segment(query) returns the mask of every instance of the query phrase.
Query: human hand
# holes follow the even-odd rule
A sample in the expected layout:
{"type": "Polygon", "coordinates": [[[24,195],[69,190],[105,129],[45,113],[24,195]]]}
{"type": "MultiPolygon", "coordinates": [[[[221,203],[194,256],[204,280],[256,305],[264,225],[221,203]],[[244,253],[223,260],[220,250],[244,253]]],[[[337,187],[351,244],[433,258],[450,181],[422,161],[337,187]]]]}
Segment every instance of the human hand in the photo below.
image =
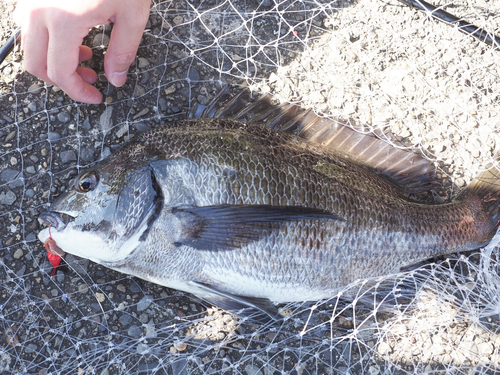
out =
{"type": "Polygon", "coordinates": [[[22,29],[22,47],[24,51],[24,66],[26,70],[48,83],[59,87],[74,100],[86,103],[99,104],[102,100],[102,95],[96,87],[92,86],[97,80],[97,73],[89,68],[78,66],[80,62],[92,59],[92,50],[82,44],[84,38],[93,26],[114,22],[109,45],[104,62],[105,73],[110,83],[116,86],[121,86],[125,83],[128,69],[135,57],[149,14],[150,0],[19,0],[13,17],[22,29]]]}

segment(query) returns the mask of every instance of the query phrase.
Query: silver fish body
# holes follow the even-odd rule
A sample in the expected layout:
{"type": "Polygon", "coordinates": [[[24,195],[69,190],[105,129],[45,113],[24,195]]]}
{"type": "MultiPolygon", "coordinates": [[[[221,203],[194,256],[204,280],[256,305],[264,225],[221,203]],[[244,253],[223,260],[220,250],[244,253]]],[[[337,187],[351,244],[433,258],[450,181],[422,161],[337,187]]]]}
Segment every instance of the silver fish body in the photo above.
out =
{"type": "MultiPolygon", "coordinates": [[[[72,189],[60,197],[39,220],[52,223],[52,238],[64,251],[87,258],[113,269],[173,288],[189,292],[230,309],[249,305],[267,310],[266,301],[278,302],[315,300],[332,296],[341,288],[358,279],[381,276],[437,255],[477,248],[489,241],[498,227],[498,191],[490,185],[477,182],[452,203],[425,205],[410,201],[406,193],[395,184],[375,171],[350,160],[348,156],[296,137],[252,124],[220,119],[197,119],[178,122],[176,126],[151,130],[77,178],[72,189]]],[[[49,233],[45,229],[38,237],[44,242],[49,233]]]]}

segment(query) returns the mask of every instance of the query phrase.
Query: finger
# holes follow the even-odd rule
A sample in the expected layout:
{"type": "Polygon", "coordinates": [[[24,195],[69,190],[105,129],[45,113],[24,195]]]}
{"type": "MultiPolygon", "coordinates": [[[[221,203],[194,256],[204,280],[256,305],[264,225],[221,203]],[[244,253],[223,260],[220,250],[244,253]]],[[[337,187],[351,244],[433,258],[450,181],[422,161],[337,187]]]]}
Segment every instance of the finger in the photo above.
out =
{"type": "Polygon", "coordinates": [[[85,67],[78,67],[76,70],[77,74],[81,77],[84,82],[90,84],[94,84],[97,80],[97,73],[92,69],[85,67]]]}
{"type": "Polygon", "coordinates": [[[125,83],[128,70],[131,64],[134,60],[147,22],[149,13],[149,3],[142,0],[135,2],[138,8],[136,12],[124,12],[119,14],[115,17],[109,45],[104,64],[106,76],[111,84],[118,87],[125,83]]]}
{"type": "Polygon", "coordinates": [[[23,21],[22,34],[22,45],[24,52],[23,64],[26,71],[40,78],[50,84],[54,84],[47,74],[47,49],[49,37],[48,30],[34,19],[28,19],[23,21]]]}
{"type": "Polygon", "coordinates": [[[49,78],[54,84],[58,86],[71,98],[76,101],[92,104],[99,104],[102,100],[102,94],[91,84],[96,81],[97,75],[92,69],[83,67],[78,67],[79,49],[79,45],[71,52],[69,51],[58,54],[54,52],[54,48],[51,48],[49,40],[49,48],[47,70],[47,74],[49,78]],[[59,54],[60,59],[53,59],[59,54]]]}
{"type": "Polygon", "coordinates": [[[64,80],[59,86],[70,98],[76,101],[91,104],[100,104],[102,101],[102,95],[97,88],[91,85],[96,81],[86,76],[88,72],[85,67],[78,67],[72,75],[64,80]],[[82,72],[83,77],[78,74],[82,72]],[[90,82],[86,82],[87,78],[90,82]]]}
{"type": "Polygon", "coordinates": [[[97,89],[89,84],[86,80],[90,82],[94,79],[89,75],[89,70],[83,69],[83,78],[78,74],[77,69],[82,50],[84,57],[88,57],[88,51],[84,48],[80,48],[82,43],[83,37],[75,33],[71,35],[66,35],[62,29],[61,32],[55,32],[49,39],[47,51],[47,77],[58,86],[70,97],[76,101],[93,104],[99,104],[102,100],[102,95],[97,89]]]}
{"type": "Polygon", "coordinates": [[[79,48],[79,62],[87,61],[91,59],[93,55],[92,49],[87,46],[83,45],[82,44],[79,48]]]}

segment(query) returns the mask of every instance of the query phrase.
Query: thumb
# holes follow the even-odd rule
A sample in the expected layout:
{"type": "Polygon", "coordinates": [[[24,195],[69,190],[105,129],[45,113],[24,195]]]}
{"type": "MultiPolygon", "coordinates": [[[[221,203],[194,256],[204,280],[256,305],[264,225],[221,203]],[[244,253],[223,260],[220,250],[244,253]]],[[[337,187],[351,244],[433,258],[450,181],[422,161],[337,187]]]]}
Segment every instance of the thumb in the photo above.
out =
{"type": "MultiPolygon", "coordinates": [[[[115,17],[114,24],[107,53],[106,54],[104,64],[106,76],[111,84],[117,87],[121,86],[125,83],[129,67],[134,60],[148,19],[149,11],[149,5],[147,2],[145,7],[140,9],[135,9],[131,13],[130,9],[125,13],[120,14],[115,17]]],[[[137,4],[146,2],[143,1],[137,1],[137,4]]]]}

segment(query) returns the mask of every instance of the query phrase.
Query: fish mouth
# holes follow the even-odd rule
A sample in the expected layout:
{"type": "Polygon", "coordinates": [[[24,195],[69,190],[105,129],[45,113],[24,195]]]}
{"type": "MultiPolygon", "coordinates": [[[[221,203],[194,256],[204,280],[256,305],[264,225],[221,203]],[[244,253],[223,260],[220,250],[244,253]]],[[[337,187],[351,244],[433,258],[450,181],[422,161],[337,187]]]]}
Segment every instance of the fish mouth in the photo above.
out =
{"type": "Polygon", "coordinates": [[[62,230],[66,227],[68,223],[75,220],[75,217],[72,216],[65,213],[60,212],[48,211],[44,211],[39,215],[38,219],[39,223],[47,226],[55,228],[57,230],[62,230]]]}

